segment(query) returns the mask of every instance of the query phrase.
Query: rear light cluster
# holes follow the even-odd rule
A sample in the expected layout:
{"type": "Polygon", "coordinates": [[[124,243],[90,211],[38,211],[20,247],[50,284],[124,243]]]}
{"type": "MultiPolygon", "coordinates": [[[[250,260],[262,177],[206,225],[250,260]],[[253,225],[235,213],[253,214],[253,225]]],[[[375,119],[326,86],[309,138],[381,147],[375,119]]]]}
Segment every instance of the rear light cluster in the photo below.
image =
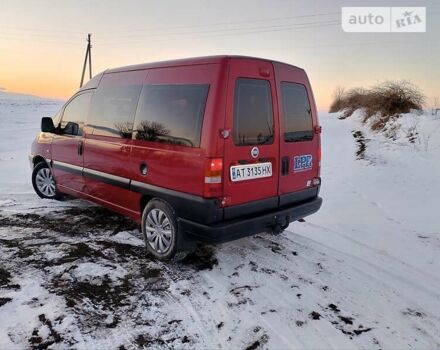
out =
{"type": "Polygon", "coordinates": [[[204,197],[208,197],[208,198],[221,196],[222,194],[223,180],[222,182],[223,168],[223,158],[211,158],[206,160],[205,166],[204,183],[204,197]]]}
{"type": "Polygon", "coordinates": [[[315,187],[320,185],[321,183],[321,178],[319,177],[315,177],[312,179],[307,181],[307,187],[315,187]]]}
{"type": "Polygon", "coordinates": [[[321,161],[322,155],[321,146],[319,146],[317,154],[318,162],[318,176],[320,176],[321,172],[321,161]]]}
{"type": "Polygon", "coordinates": [[[316,177],[312,179],[311,185],[314,186],[319,186],[321,184],[321,180],[320,177],[316,177]]]}

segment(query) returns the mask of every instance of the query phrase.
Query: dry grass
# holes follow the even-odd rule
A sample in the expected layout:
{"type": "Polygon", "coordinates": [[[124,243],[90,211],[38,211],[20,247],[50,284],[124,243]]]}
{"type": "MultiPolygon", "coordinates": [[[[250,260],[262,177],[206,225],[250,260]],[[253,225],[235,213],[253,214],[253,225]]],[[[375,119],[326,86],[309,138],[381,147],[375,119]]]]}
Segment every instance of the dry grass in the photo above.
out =
{"type": "Polygon", "coordinates": [[[370,89],[358,88],[354,88],[347,91],[340,87],[335,90],[333,103],[330,108],[330,112],[342,112],[342,119],[350,116],[358,109],[363,109],[364,113],[364,123],[373,116],[376,116],[370,127],[376,130],[383,128],[390,119],[397,117],[403,113],[408,113],[412,110],[422,110],[425,99],[424,95],[414,85],[407,81],[402,81],[386,81],[375,86],[370,89]]]}
{"type": "Polygon", "coordinates": [[[333,113],[338,111],[342,109],[343,108],[345,91],[344,87],[338,86],[335,90],[333,94],[333,101],[330,107],[330,113],[333,113]]]}

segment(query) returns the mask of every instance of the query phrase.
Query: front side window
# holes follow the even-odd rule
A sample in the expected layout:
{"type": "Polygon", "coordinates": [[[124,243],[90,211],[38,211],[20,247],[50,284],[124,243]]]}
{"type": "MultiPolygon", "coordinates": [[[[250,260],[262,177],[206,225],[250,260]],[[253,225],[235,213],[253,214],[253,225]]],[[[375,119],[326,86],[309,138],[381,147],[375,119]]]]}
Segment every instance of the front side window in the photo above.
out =
{"type": "Polygon", "coordinates": [[[63,112],[63,108],[61,108],[56,114],[56,115],[52,117],[53,123],[55,127],[56,125],[56,127],[60,124],[61,120],[62,112],[63,112]]]}
{"type": "Polygon", "coordinates": [[[181,84],[177,85],[145,85],[140,98],[139,105],[135,120],[134,129],[134,139],[141,140],[159,142],[190,147],[199,147],[201,130],[209,85],[205,84],[181,84]]]}
{"type": "Polygon", "coordinates": [[[139,74],[135,72],[124,72],[122,73],[112,73],[104,75],[97,90],[94,95],[92,102],[88,124],[94,128],[93,135],[99,135],[126,138],[131,138],[133,126],[133,122],[142,86],[142,81],[139,74]]]}
{"type": "Polygon", "coordinates": [[[89,110],[92,93],[91,92],[87,92],[77,96],[69,102],[65,108],[61,121],[60,127],[63,133],[69,135],[82,135],[83,127],[89,110]]]}
{"type": "Polygon", "coordinates": [[[283,108],[284,142],[294,142],[311,140],[313,137],[313,131],[311,109],[306,89],[304,85],[296,83],[282,82],[281,84],[283,108]]]}
{"type": "Polygon", "coordinates": [[[272,144],[274,138],[273,131],[273,113],[271,91],[269,81],[257,79],[240,78],[236,80],[234,100],[234,109],[233,138],[234,144],[239,146],[244,145],[272,144]]]}

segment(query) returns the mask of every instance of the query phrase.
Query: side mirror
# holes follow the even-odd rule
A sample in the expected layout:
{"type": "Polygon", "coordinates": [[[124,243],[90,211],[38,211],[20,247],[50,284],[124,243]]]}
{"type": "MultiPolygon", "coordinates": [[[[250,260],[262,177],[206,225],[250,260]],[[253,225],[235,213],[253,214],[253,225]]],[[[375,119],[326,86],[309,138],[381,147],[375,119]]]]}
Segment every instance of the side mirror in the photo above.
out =
{"type": "Polygon", "coordinates": [[[43,117],[41,121],[41,130],[42,132],[55,133],[55,126],[54,126],[52,118],[48,117],[43,117]]]}

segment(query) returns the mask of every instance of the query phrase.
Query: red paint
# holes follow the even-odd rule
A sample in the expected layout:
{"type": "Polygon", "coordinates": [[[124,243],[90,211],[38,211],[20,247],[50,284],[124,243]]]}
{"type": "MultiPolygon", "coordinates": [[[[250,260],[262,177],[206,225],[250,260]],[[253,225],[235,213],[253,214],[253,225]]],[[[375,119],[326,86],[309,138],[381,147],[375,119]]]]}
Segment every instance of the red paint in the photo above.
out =
{"type": "MultiPolygon", "coordinates": [[[[114,69],[99,75],[83,87],[81,91],[96,87],[106,79],[107,73],[118,73],[118,78],[112,82],[117,85],[127,79],[143,84],[210,84],[202,126],[200,147],[194,148],[155,142],[94,135],[93,128],[85,126],[83,137],[55,135],[50,139],[47,134],[33,142],[32,155],[60,161],[156,186],[202,197],[215,197],[219,199],[219,206],[231,206],[305,189],[308,181],[319,175],[320,149],[320,136],[315,103],[306,73],[301,69],[290,65],[256,58],[220,56],[198,58],[148,64],[114,69]],[[263,79],[269,81],[272,97],[274,139],[272,144],[259,146],[259,156],[255,160],[251,155],[252,146],[235,146],[232,137],[235,82],[237,78],[248,78],[263,79]],[[282,81],[300,83],[306,87],[312,110],[314,133],[313,141],[285,143],[282,137],[282,105],[280,101],[282,81]],[[273,177],[237,182],[230,181],[230,167],[241,161],[251,163],[259,161],[272,162],[273,177]],[[292,156],[312,153],[314,161],[312,170],[298,173],[291,172],[286,176],[280,176],[280,159],[285,156],[290,157],[290,168],[292,168],[292,156]],[[207,184],[204,177],[214,175],[221,177],[222,183],[207,184]],[[83,156],[77,154],[78,141],[84,142],[83,156]],[[147,175],[142,173],[140,167],[145,164],[147,168],[147,175]],[[51,152],[46,151],[51,142],[51,152]]],[[[141,211],[141,194],[96,180],[55,170],[54,175],[60,191],[92,200],[139,221],[141,211]]]]}
{"type": "MultiPolygon", "coordinates": [[[[286,156],[290,157],[290,170],[288,175],[284,176],[280,176],[279,185],[279,195],[284,194],[300,190],[306,188],[307,182],[315,177],[319,176],[320,158],[320,133],[315,133],[312,141],[285,143],[281,137],[280,148],[280,158],[286,156]],[[293,166],[291,157],[307,154],[313,155],[313,165],[312,169],[308,171],[295,173],[291,171],[293,166]]],[[[299,83],[305,86],[307,92],[312,114],[313,131],[320,130],[320,126],[318,126],[317,112],[313,94],[306,74],[303,70],[279,63],[274,63],[277,88],[277,95],[281,97],[281,82],[285,81],[288,82],[299,83]]],[[[280,101],[280,120],[282,120],[282,104],[280,101]]],[[[284,133],[282,124],[280,127],[280,134],[284,133]]]]}
{"type": "MultiPolygon", "coordinates": [[[[224,196],[229,198],[227,206],[245,203],[252,201],[276,196],[278,192],[279,156],[279,134],[275,131],[273,143],[268,145],[258,145],[259,153],[259,158],[263,158],[272,163],[272,169],[273,173],[272,177],[242,181],[240,182],[232,182],[230,178],[230,166],[238,164],[238,161],[243,161],[247,163],[253,163],[258,161],[251,156],[251,151],[254,145],[244,146],[234,146],[233,137],[230,137],[224,140],[224,196]]],[[[278,111],[278,106],[276,96],[276,86],[273,71],[274,73],[272,61],[265,61],[248,58],[239,58],[231,60],[229,67],[228,87],[226,105],[225,128],[233,130],[234,98],[234,88],[236,79],[241,78],[251,78],[267,80],[270,84],[272,95],[272,102],[274,125],[274,130],[279,130],[278,111]],[[261,70],[265,70],[269,72],[269,77],[263,79],[260,74],[261,70]]]]}

